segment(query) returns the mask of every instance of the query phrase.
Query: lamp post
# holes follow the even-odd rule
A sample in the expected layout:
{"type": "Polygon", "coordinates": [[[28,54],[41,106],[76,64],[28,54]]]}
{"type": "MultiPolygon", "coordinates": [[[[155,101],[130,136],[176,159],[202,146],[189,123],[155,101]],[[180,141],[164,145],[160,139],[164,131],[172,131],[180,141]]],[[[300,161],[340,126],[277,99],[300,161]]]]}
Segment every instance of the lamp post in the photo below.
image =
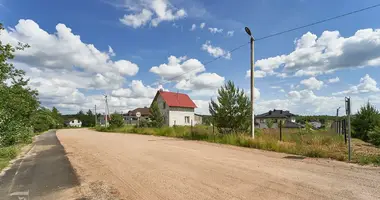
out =
{"type": "Polygon", "coordinates": [[[251,58],[250,64],[251,62],[251,116],[252,114],[251,123],[251,132],[253,140],[254,138],[254,130],[255,126],[254,119],[254,39],[250,30],[248,27],[245,27],[246,34],[247,33],[250,37],[250,42],[251,56],[250,60],[251,58]]]}

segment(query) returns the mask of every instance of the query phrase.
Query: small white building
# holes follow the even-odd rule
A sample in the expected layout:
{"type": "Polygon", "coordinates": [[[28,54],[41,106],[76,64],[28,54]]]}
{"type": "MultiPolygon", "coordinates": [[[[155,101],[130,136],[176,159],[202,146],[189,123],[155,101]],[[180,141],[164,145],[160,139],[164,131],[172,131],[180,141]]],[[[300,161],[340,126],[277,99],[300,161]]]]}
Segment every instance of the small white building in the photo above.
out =
{"type": "Polygon", "coordinates": [[[66,122],[66,124],[67,126],[72,127],[81,127],[82,126],[82,122],[80,120],[76,119],[72,119],[66,122]]]}
{"type": "Polygon", "coordinates": [[[162,90],[158,90],[152,103],[157,102],[159,108],[164,118],[164,125],[171,126],[177,125],[182,126],[186,126],[195,125],[194,114],[194,109],[197,107],[187,94],[178,93],[172,92],[167,92],[162,90]]]}

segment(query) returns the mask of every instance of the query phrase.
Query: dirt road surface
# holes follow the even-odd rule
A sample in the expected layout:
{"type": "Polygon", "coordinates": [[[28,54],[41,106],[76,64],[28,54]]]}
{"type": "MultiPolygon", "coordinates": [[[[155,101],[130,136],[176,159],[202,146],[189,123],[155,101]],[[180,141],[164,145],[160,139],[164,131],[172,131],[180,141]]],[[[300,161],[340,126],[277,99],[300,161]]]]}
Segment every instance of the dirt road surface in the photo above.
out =
{"type": "MultiPolygon", "coordinates": [[[[159,199],[193,199],[197,200],[210,199],[224,200],[239,199],[376,199],[380,199],[380,168],[359,166],[336,161],[331,161],[324,159],[300,159],[291,155],[203,142],[178,140],[172,138],[125,134],[101,133],[84,129],[72,129],[70,130],[59,130],[57,134],[60,141],[67,153],[68,158],[79,176],[81,183],[91,186],[95,185],[120,199],[152,200],[159,199]]],[[[99,199],[107,199],[99,195],[99,199]]]]}

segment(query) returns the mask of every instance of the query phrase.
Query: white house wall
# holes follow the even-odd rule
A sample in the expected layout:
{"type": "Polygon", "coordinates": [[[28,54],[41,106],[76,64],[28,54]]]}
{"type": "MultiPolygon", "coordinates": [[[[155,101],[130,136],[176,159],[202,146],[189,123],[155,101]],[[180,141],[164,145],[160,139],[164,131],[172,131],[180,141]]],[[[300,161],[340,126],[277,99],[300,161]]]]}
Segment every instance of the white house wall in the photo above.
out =
{"type": "Polygon", "coordinates": [[[182,126],[190,126],[191,124],[192,121],[194,126],[195,125],[194,114],[194,108],[186,108],[174,107],[170,107],[169,116],[169,126],[177,125],[182,126]],[[185,117],[189,116],[189,121],[187,124],[185,121],[185,117]]]}
{"type": "Polygon", "coordinates": [[[70,127],[81,127],[82,126],[82,122],[78,120],[75,119],[75,120],[70,121],[69,124],[70,127]]]}

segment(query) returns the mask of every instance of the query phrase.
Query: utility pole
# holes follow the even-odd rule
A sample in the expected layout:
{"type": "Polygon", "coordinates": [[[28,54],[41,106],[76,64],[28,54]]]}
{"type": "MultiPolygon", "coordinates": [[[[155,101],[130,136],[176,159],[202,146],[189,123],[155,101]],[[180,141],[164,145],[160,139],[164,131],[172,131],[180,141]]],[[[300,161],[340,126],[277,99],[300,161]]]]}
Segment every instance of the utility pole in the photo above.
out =
{"type": "Polygon", "coordinates": [[[96,104],[95,107],[95,126],[97,126],[97,117],[96,104]]]}
{"type": "Polygon", "coordinates": [[[345,97],[345,102],[347,118],[348,128],[348,160],[351,161],[351,126],[350,122],[351,108],[351,104],[350,97],[345,97]]]}
{"type": "Polygon", "coordinates": [[[246,34],[247,33],[250,37],[250,46],[251,54],[250,58],[251,70],[251,107],[251,131],[252,137],[254,140],[255,135],[254,130],[255,126],[254,113],[254,41],[255,41],[249,28],[247,27],[245,27],[246,34]]]}
{"type": "Polygon", "coordinates": [[[105,127],[107,127],[108,121],[109,110],[108,107],[108,102],[107,95],[103,95],[105,96],[105,105],[106,103],[105,108],[105,115],[106,113],[105,122],[106,122],[105,127]]]}

